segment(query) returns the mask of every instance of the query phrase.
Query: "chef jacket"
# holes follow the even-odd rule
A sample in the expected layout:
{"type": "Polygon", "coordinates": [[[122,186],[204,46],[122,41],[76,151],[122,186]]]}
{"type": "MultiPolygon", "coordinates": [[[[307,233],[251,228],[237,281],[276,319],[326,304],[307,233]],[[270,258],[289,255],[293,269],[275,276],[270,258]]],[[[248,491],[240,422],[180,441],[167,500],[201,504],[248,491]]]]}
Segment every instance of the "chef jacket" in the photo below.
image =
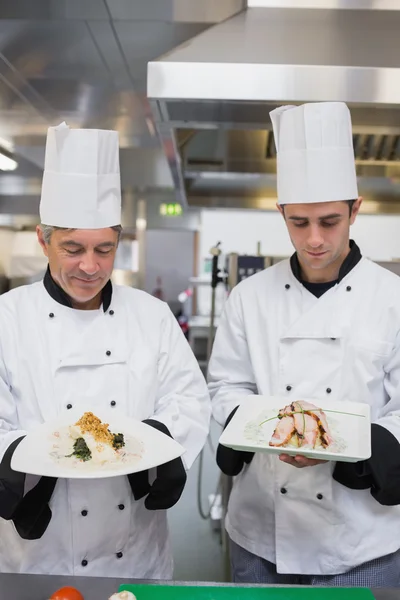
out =
{"type": "Polygon", "coordinates": [[[372,455],[370,460],[353,464],[329,462],[300,470],[281,462],[276,455],[243,453],[239,470],[235,467],[231,474],[236,474],[226,519],[226,529],[233,541],[254,554],[276,564],[278,573],[326,575],[343,573],[360,564],[397,551],[400,546],[400,278],[361,256],[356,245],[352,242],[352,249],[341,269],[338,281],[317,290],[302,281],[296,255],[245,280],[232,290],[219,325],[209,366],[209,387],[213,401],[213,416],[223,426],[234,409],[250,394],[277,395],[287,398],[287,403],[299,398],[369,403],[372,417],[372,455]]]}
{"type": "Polygon", "coordinates": [[[207,387],[196,360],[168,305],[139,290],[107,284],[103,290],[102,305],[99,310],[74,310],[66,293],[52,280],[49,270],[43,282],[17,288],[0,297],[0,460],[0,509],[4,518],[0,520],[0,572],[9,572],[151,578],[163,579],[172,577],[172,562],[165,510],[148,510],[145,505],[146,499],[135,500],[128,476],[94,480],[75,480],[26,477],[23,482],[24,501],[33,491],[32,511],[36,511],[38,499],[49,498],[49,504],[37,511],[37,520],[44,533],[35,539],[23,539],[18,533],[12,517],[16,514],[16,522],[23,529],[26,520],[32,521],[29,510],[20,515],[21,478],[14,471],[10,482],[1,478],[13,448],[24,435],[40,424],[54,419],[83,403],[91,403],[140,420],[150,420],[185,447],[183,459],[186,469],[190,467],[203,446],[208,433],[210,409],[207,387]]]}

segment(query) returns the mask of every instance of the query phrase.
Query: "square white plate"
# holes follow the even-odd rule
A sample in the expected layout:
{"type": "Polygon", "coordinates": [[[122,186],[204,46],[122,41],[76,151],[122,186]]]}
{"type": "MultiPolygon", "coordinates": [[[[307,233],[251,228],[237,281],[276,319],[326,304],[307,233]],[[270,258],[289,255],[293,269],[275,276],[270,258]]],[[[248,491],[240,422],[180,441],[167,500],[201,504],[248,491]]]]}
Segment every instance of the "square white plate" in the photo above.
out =
{"type": "Polygon", "coordinates": [[[223,445],[238,450],[276,454],[301,455],[316,459],[349,462],[356,462],[370,458],[371,454],[371,433],[370,410],[369,405],[362,403],[344,402],[334,402],[302,398],[292,398],[272,396],[253,396],[243,399],[233,418],[222,434],[219,441],[223,445]],[[269,446],[269,442],[278,423],[278,418],[272,418],[278,415],[280,409],[297,400],[307,400],[325,412],[334,442],[333,448],[303,449],[290,446],[286,447],[275,447],[269,446]],[[259,424],[266,419],[272,419],[261,425],[259,424]]]}
{"type": "MultiPolygon", "coordinates": [[[[76,479],[93,479],[111,477],[130,474],[158,466],[181,456],[185,451],[181,445],[171,438],[150,426],[115,411],[104,411],[94,407],[91,411],[105,423],[109,423],[109,428],[112,433],[124,433],[126,449],[131,453],[125,462],[111,462],[101,465],[92,463],[92,461],[82,462],[72,458],[65,458],[66,450],[60,446],[58,432],[75,423],[89,408],[77,412],[72,410],[53,422],[40,425],[34,430],[28,433],[16,449],[12,458],[11,466],[13,470],[33,475],[76,479]]],[[[70,452],[72,452],[73,440],[70,441],[70,452]]]]}

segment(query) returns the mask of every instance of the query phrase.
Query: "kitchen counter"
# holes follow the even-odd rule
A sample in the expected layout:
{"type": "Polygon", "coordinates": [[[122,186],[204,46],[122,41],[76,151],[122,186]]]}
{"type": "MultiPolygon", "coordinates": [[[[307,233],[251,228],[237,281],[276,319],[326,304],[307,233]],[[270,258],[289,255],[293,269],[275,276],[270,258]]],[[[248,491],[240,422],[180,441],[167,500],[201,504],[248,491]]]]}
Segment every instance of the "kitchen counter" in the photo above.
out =
{"type": "MultiPolygon", "coordinates": [[[[0,574],[0,600],[47,600],[53,592],[62,587],[68,585],[75,587],[80,590],[86,600],[107,600],[111,594],[117,591],[121,583],[145,583],[138,580],[134,581],[130,581],[110,578],[74,577],[46,576],[40,575],[0,574]]],[[[400,588],[390,590],[378,589],[373,591],[376,600],[400,600],[400,588]]],[[[218,584],[199,582],[174,582],[178,585],[213,585],[218,587],[222,586],[226,587],[234,584],[218,584]]],[[[171,586],[175,583],[168,582],[171,586]]],[[[156,584],[153,580],[151,583],[156,584]]]]}

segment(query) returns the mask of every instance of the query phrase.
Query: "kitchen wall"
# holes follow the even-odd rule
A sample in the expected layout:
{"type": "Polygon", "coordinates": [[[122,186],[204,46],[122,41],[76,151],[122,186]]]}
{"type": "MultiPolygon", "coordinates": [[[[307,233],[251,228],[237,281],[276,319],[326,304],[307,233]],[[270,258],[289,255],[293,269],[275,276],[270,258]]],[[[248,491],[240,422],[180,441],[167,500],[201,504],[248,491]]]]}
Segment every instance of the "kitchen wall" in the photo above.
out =
{"type": "Polygon", "coordinates": [[[2,229],[0,232],[0,275],[6,275],[8,271],[9,265],[11,261],[11,256],[13,244],[13,241],[15,233],[10,230],[2,229]]]}
{"type": "Polygon", "coordinates": [[[155,229],[184,230],[190,230],[195,231],[200,229],[201,219],[201,209],[186,208],[181,216],[165,216],[160,213],[160,205],[167,203],[175,203],[176,199],[173,192],[167,193],[166,191],[164,194],[158,193],[148,193],[142,196],[146,199],[147,227],[148,230],[155,229]]]}
{"type": "Polygon", "coordinates": [[[146,257],[145,280],[145,291],[152,294],[158,287],[159,282],[162,292],[162,297],[175,312],[179,307],[178,297],[189,285],[189,278],[193,275],[194,263],[194,231],[173,231],[166,229],[146,231],[146,257]]]}
{"type": "MultiPolygon", "coordinates": [[[[234,252],[241,254],[256,254],[258,241],[261,242],[261,253],[266,256],[285,257],[290,255],[293,250],[283,219],[278,212],[267,212],[236,210],[205,210],[201,213],[201,230],[199,246],[199,271],[204,274],[206,260],[210,258],[210,248],[220,241],[223,254],[234,252]]],[[[398,265],[388,264],[392,261],[400,259],[400,215],[359,215],[351,231],[351,236],[360,247],[363,255],[400,274],[400,269],[398,265]]],[[[211,304],[211,289],[209,285],[200,285],[198,296],[198,314],[209,315],[211,304]]],[[[224,288],[220,285],[217,289],[217,314],[219,314],[224,304],[226,296],[224,288]]]]}
{"type": "MultiPolygon", "coordinates": [[[[209,254],[209,250],[218,241],[222,241],[222,249],[224,253],[237,252],[241,254],[256,254],[257,242],[261,241],[261,253],[270,256],[286,256],[291,254],[293,250],[282,216],[277,212],[242,211],[232,210],[203,210],[201,217],[201,237],[199,248],[201,263],[209,254]]],[[[351,235],[360,247],[363,255],[377,261],[388,261],[400,259],[400,215],[359,215],[351,231],[351,235]]]]}

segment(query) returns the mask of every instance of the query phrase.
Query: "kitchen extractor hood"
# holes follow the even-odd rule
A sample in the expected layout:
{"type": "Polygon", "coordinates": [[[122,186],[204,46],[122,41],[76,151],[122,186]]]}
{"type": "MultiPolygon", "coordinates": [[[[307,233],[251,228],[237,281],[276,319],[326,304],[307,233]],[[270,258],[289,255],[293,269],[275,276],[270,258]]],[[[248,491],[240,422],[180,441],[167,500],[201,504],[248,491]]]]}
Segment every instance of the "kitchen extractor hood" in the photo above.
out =
{"type": "Polygon", "coordinates": [[[365,196],[364,210],[371,212],[400,212],[400,16],[400,4],[391,0],[249,0],[247,10],[209,29],[148,65],[148,94],[156,125],[171,170],[178,199],[186,206],[218,206],[268,209],[276,203],[276,160],[269,111],[281,104],[320,101],[346,101],[352,112],[355,153],[360,191],[365,196]]]}

